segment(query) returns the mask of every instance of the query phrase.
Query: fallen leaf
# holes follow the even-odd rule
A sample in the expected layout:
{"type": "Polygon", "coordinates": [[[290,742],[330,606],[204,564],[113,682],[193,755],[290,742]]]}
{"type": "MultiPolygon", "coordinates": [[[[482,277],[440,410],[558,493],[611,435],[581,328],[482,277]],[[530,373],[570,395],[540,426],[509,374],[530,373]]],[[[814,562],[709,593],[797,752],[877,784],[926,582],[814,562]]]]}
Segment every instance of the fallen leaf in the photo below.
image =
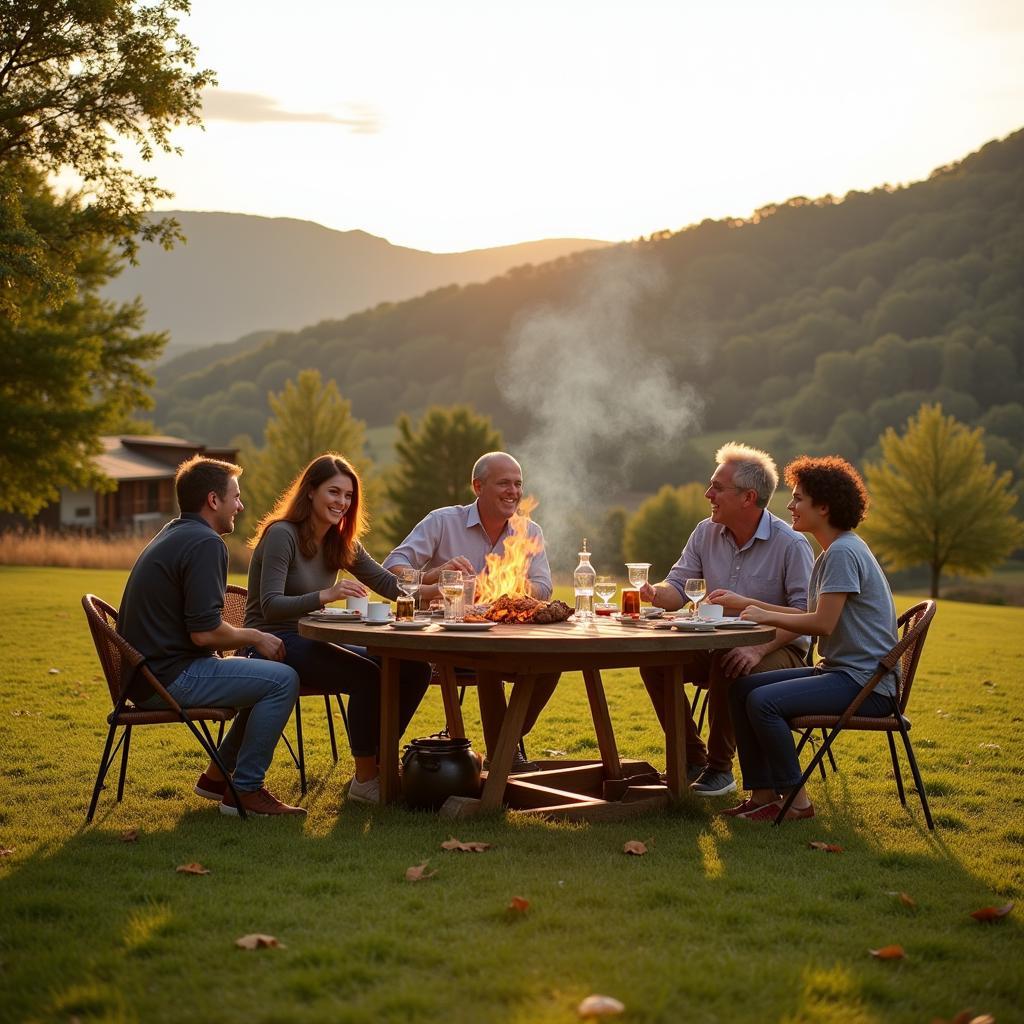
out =
{"type": "Polygon", "coordinates": [[[987,907],[971,912],[970,916],[981,922],[991,922],[1002,918],[1009,914],[1014,908],[1014,903],[1010,902],[1000,907],[987,907]]]}
{"type": "Polygon", "coordinates": [[[120,841],[124,843],[132,843],[137,841],[140,835],[139,831],[136,827],[135,829],[130,829],[122,832],[119,837],[120,841]]]}
{"type": "Polygon", "coordinates": [[[563,758],[567,756],[567,752],[562,750],[554,749],[546,749],[541,751],[542,754],[551,758],[563,758]]]}
{"type": "Polygon", "coordinates": [[[577,1013],[582,1018],[618,1015],[624,1012],[625,1008],[623,1003],[612,997],[601,995],[589,995],[577,1006],[577,1013]]]}
{"type": "Polygon", "coordinates": [[[902,905],[910,909],[917,909],[917,902],[906,892],[888,891],[887,895],[897,898],[902,905]]]}
{"type": "Polygon", "coordinates": [[[963,1010],[954,1016],[951,1020],[947,1021],[943,1018],[933,1018],[931,1024],[995,1024],[995,1019],[991,1014],[975,1015],[973,1010],[963,1010]]]}
{"type": "Polygon", "coordinates": [[[241,937],[235,940],[235,945],[240,948],[247,950],[253,950],[263,948],[287,948],[273,936],[264,934],[250,934],[241,937]]]}
{"type": "Polygon", "coordinates": [[[819,841],[812,841],[808,843],[809,848],[825,852],[834,853],[840,853],[844,852],[844,848],[842,846],[835,844],[831,844],[819,841]]]}
{"type": "Polygon", "coordinates": [[[491,844],[477,841],[462,842],[452,836],[449,840],[441,843],[441,848],[448,851],[475,852],[484,852],[491,848],[491,844]]]}
{"type": "Polygon", "coordinates": [[[192,862],[175,867],[176,872],[179,873],[194,875],[207,875],[211,873],[209,869],[205,868],[201,863],[195,862],[192,862]]]}
{"type": "Polygon", "coordinates": [[[0,857],[6,857],[12,855],[14,852],[14,848],[0,847],[0,857]]]}
{"type": "Polygon", "coordinates": [[[52,675],[56,675],[60,673],[60,670],[57,668],[51,668],[48,670],[48,674],[52,675]]]}
{"type": "Polygon", "coordinates": [[[994,682],[987,679],[983,681],[981,685],[991,687],[995,686],[994,682]]]}
{"type": "Polygon", "coordinates": [[[425,861],[419,865],[407,868],[405,875],[406,881],[415,882],[428,879],[437,874],[437,870],[426,871],[429,861],[425,861]]]}
{"type": "Polygon", "coordinates": [[[902,946],[894,944],[882,947],[878,949],[869,949],[870,955],[878,959],[887,960],[904,959],[906,954],[902,946]]]}
{"type": "Polygon", "coordinates": [[[630,840],[625,843],[623,847],[623,853],[638,856],[642,856],[648,854],[648,848],[645,843],[637,840],[630,840]]]}
{"type": "Polygon", "coordinates": [[[524,913],[529,908],[530,904],[528,900],[524,898],[516,896],[510,902],[507,908],[510,912],[519,913],[524,913]]]}
{"type": "Polygon", "coordinates": [[[1001,750],[1001,745],[997,743],[983,743],[979,745],[979,749],[988,750],[1001,750]]]}

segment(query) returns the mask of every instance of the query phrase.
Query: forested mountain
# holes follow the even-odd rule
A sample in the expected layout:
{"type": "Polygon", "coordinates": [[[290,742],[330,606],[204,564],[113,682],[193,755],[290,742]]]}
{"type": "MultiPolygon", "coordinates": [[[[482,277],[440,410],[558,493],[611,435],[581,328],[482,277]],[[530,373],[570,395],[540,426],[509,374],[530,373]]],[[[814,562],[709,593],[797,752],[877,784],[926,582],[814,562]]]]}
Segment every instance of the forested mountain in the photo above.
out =
{"type": "Polygon", "coordinates": [[[138,265],[128,267],[104,289],[107,296],[124,302],[140,295],[147,310],[147,329],[170,332],[165,359],[198,347],[229,342],[253,331],[292,329],[328,317],[342,317],[385,301],[401,301],[442,285],[483,281],[523,263],[548,261],[569,252],[608,245],[604,242],[581,239],[552,239],[460,253],[435,254],[398,246],[362,231],[336,231],[308,221],[224,213],[173,211],[168,214],[179,222],[187,241],[168,251],[151,244],[140,249],[138,265]]]}
{"type": "MultiPolygon", "coordinates": [[[[710,220],[676,233],[664,232],[625,246],[567,256],[543,265],[520,267],[484,284],[445,287],[400,304],[388,304],[277,337],[251,352],[183,377],[159,390],[156,420],[167,431],[221,443],[242,432],[259,437],[267,410],[265,394],[304,367],[318,367],[353,402],[353,412],[373,426],[434,404],[469,403],[491,415],[510,441],[526,434],[530,414],[507,404],[499,380],[520,327],[538,310],[574,309],[601,290],[614,292],[615,267],[641,268],[649,283],[631,291],[629,319],[608,315],[608,331],[627,331],[618,341],[644,360],[661,360],[671,375],[702,397],[705,430],[777,427],[778,441],[860,457],[886,426],[901,424],[924,400],[937,401],[966,423],[982,423],[993,436],[989,451],[1003,467],[1015,466],[1024,440],[1024,386],[1019,368],[1024,357],[1024,131],[998,141],[910,186],[815,199],[796,198],[761,210],[749,220],[710,220]]],[[[546,365],[580,355],[560,350],[557,333],[531,371],[543,389],[546,365]]]]}

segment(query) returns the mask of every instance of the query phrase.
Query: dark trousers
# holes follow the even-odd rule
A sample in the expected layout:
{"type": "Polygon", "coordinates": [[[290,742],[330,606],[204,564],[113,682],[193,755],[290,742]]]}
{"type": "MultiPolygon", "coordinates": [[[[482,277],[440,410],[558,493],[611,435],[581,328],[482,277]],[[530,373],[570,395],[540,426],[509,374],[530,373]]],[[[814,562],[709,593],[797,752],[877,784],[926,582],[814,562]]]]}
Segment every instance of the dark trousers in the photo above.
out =
{"type": "MultiPolygon", "coordinates": [[[[761,673],[736,679],[730,690],[730,702],[744,789],[789,790],[798,784],[802,774],[795,750],[794,738],[787,719],[801,715],[839,715],[860,692],[860,684],[842,671],[823,672],[816,668],[805,667],[761,673]]],[[[859,715],[884,717],[892,712],[891,699],[874,691],[862,704],[859,715]]]]}
{"type": "MultiPolygon", "coordinates": [[[[299,676],[301,695],[343,692],[349,696],[348,713],[352,755],[361,757],[378,756],[380,730],[380,660],[368,656],[365,648],[341,646],[300,636],[296,633],[283,631],[276,634],[284,641],[286,652],[285,663],[295,669],[299,676]]],[[[400,735],[404,732],[425,694],[430,681],[430,667],[427,663],[402,660],[400,664],[399,681],[399,723],[400,735]]]]}

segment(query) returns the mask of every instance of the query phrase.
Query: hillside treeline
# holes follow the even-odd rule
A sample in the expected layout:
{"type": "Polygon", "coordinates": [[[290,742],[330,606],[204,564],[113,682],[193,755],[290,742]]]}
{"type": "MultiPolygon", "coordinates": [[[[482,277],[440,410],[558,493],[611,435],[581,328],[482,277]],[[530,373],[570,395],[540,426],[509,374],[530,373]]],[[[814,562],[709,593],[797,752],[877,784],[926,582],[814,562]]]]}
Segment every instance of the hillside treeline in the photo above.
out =
{"type": "MultiPolygon", "coordinates": [[[[484,284],[443,288],[401,304],[385,304],[344,319],[277,336],[257,350],[184,376],[158,380],[156,421],[163,430],[222,444],[241,434],[260,437],[268,412],[266,396],[303,367],[317,367],[352,403],[353,413],[372,426],[392,423],[398,414],[464,401],[489,414],[510,442],[526,433],[527,414],[506,404],[498,380],[515,328],[534,310],[569,306],[585,293],[599,270],[625,255],[649,264],[661,280],[634,306],[627,343],[666,361],[678,379],[696,387],[704,400],[703,427],[708,430],[774,427],[795,445],[862,458],[887,426],[900,426],[924,401],[937,401],[961,421],[985,427],[991,459],[1019,474],[1018,455],[1024,444],[1024,387],[1019,369],[1024,356],[1024,134],[1023,130],[909,186],[811,200],[800,198],[760,210],[750,220],[710,220],[676,233],[664,232],[631,244],[519,268],[484,284]]],[[[568,358],[552,347],[550,359],[568,358]]]]}

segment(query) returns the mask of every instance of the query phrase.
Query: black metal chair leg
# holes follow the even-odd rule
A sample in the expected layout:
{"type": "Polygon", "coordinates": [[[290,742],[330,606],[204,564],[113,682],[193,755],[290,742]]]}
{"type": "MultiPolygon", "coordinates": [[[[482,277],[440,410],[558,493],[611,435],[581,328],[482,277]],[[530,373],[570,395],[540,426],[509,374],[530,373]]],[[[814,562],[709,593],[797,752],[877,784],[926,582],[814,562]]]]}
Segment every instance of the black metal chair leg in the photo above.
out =
{"type": "Polygon", "coordinates": [[[896,748],[892,732],[886,732],[893,768],[894,776],[899,797],[902,805],[906,808],[906,800],[902,776],[898,761],[896,748]]]}
{"type": "Polygon", "coordinates": [[[90,823],[93,819],[101,789],[112,759],[111,750],[115,733],[117,728],[116,724],[111,724],[108,732],[87,815],[86,822],[90,823]]]}
{"type": "Polygon", "coordinates": [[[247,814],[241,800],[230,773],[227,770],[216,747],[209,740],[209,733],[203,721],[203,732],[196,726],[195,722],[183,715],[182,719],[211,759],[224,778],[231,792],[241,819],[247,821],[247,814]]]}
{"type": "Polygon", "coordinates": [[[838,726],[828,736],[821,747],[814,754],[797,785],[791,789],[784,801],[773,823],[776,826],[782,823],[797,794],[806,784],[811,775],[821,762],[835,738],[841,730],[838,726]]]}
{"type": "MultiPolygon", "coordinates": [[[[808,741],[812,742],[812,748],[814,747],[814,743],[811,729],[806,729],[802,734],[795,751],[796,756],[798,760],[801,753],[808,741]]],[[[823,761],[819,763],[819,770],[823,781],[827,780],[823,761]]]]}
{"type": "Polygon", "coordinates": [[[301,707],[301,701],[297,698],[295,706],[296,736],[296,745],[298,753],[297,761],[300,775],[300,787],[301,795],[305,797],[307,790],[307,782],[306,778],[304,749],[302,728],[301,707]]]}
{"type": "Polygon", "coordinates": [[[122,801],[127,768],[132,727],[131,725],[126,725],[124,731],[122,738],[122,753],[118,784],[116,800],[118,803],[122,801]]]}
{"type": "Polygon", "coordinates": [[[219,748],[221,743],[223,739],[225,728],[225,721],[221,720],[219,724],[217,739],[215,744],[211,744],[219,748]]]}
{"type": "Polygon", "coordinates": [[[338,760],[338,754],[337,745],[329,694],[324,694],[325,707],[326,711],[332,755],[335,764],[338,760]]]}
{"type": "Polygon", "coordinates": [[[901,734],[909,763],[929,830],[934,830],[934,825],[923,784],[907,731],[901,724],[901,734]]]}
{"type": "Polygon", "coordinates": [[[340,693],[336,693],[335,695],[339,708],[348,744],[351,748],[351,738],[349,722],[346,708],[340,693]]]}
{"type": "MultiPolygon", "coordinates": [[[[834,773],[839,771],[831,746],[828,748],[827,755],[834,773]]],[[[821,731],[823,741],[827,735],[825,728],[822,726],[821,731]]]]}

